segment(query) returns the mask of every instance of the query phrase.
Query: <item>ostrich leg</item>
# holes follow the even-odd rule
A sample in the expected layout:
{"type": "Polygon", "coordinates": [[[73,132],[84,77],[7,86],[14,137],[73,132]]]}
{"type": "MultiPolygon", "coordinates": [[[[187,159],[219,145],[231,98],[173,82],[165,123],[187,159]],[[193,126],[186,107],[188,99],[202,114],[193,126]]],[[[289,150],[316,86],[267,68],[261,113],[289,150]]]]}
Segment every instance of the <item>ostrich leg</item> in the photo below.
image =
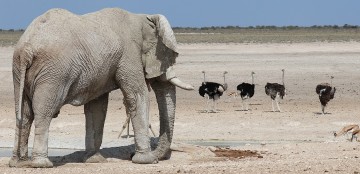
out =
{"type": "Polygon", "coordinates": [[[279,112],[282,112],[279,106],[279,101],[276,99],[275,99],[277,107],[279,112]]]}
{"type": "Polygon", "coordinates": [[[216,104],[216,100],[214,98],[212,106],[212,112],[216,112],[215,107],[217,106],[215,106],[216,104]]]}
{"type": "Polygon", "coordinates": [[[322,111],[322,115],[326,114],[325,113],[325,112],[324,109],[325,111],[325,106],[323,105],[321,105],[322,111]]]}
{"type": "Polygon", "coordinates": [[[206,96],[205,101],[206,99],[206,112],[209,112],[210,108],[210,103],[209,105],[210,101],[209,96],[206,96]]]}
{"type": "Polygon", "coordinates": [[[129,134],[130,130],[129,131],[130,127],[129,129],[130,124],[130,119],[127,125],[127,138],[131,137],[129,136],[130,132],[129,134]]]}
{"type": "Polygon", "coordinates": [[[272,100],[272,111],[275,112],[274,107],[274,100],[272,98],[271,102],[272,100]]]}
{"type": "Polygon", "coordinates": [[[214,103],[214,111],[217,112],[217,100],[215,100],[214,103]]]}
{"type": "MultiPolygon", "coordinates": [[[[128,116],[123,126],[122,125],[122,130],[120,132],[118,136],[119,139],[122,133],[126,127],[129,127],[130,117],[128,116]]],[[[129,134],[128,133],[128,135],[129,135],[129,134]]]]}
{"type": "Polygon", "coordinates": [[[149,124],[149,128],[151,131],[154,137],[156,137],[156,135],[153,129],[152,128],[151,124],[149,124]]]}
{"type": "MultiPolygon", "coordinates": [[[[121,136],[123,131],[124,131],[125,128],[127,128],[127,138],[129,138],[129,129],[130,121],[130,117],[127,117],[126,121],[122,127],[122,129],[119,134],[118,137],[119,139],[120,137],[121,136]]],[[[152,128],[151,124],[149,122],[149,128],[151,131],[154,137],[156,137],[156,135],[153,129],[152,128]]]]}
{"type": "Polygon", "coordinates": [[[246,107],[246,111],[250,110],[249,109],[249,105],[247,99],[245,102],[246,107]]]}
{"type": "Polygon", "coordinates": [[[246,110],[244,108],[244,99],[242,99],[242,111],[246,110]]]}

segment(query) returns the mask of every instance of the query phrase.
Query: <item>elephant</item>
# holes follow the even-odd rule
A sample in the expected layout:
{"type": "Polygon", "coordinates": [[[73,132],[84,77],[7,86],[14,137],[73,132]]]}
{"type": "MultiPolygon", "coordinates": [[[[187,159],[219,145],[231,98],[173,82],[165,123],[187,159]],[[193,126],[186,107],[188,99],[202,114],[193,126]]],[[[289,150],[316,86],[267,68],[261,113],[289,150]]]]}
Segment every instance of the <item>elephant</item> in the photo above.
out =
{"type": "Polygon", "coordinates": [[[104,123],[106,116],[109,93],[114,90],[121,89],[127,114],[131,117],[132,125],[134,129],[135,154],[132,158],[132,163],[146,164],[155,163],[159,160],[169,158],[171,154],[170,146],[172,141],[176,104],[176,87],[188,90],[193,90],[193,86],[180,80],[176,76],[174,68],[176,58],[179,54],[174,33],[166,17],[159,14],[150,15],[144,14],[135,14],[119,8],[107,8],[99,11],[82,15],[76,15],[64,9],[51,9],[33,20],[19,40],[14,50],[13,59],[13,75],[15,102],[16,125],[14,146],[11,158],[9,162],[9,167],[53,167],[53,163],[48,159],[48,140],[49,128],[52,118],[57,117],[62,106],[66,104],[77,106],[84,105],[86,135],[85,136],[85,153],[84,162],[100,162],[105,159],[99,152],[102,141],[104,123]],[[160,132],[158,145],[153,151],[150,146],[150,138],[148,134],[149,116],[149,91],[152,87],[155,94],[158,105],[160,121],[160,132]],[[28,156],[28,140],[31,126],[34,121],[35,133],[31,160],[28,156]]]}

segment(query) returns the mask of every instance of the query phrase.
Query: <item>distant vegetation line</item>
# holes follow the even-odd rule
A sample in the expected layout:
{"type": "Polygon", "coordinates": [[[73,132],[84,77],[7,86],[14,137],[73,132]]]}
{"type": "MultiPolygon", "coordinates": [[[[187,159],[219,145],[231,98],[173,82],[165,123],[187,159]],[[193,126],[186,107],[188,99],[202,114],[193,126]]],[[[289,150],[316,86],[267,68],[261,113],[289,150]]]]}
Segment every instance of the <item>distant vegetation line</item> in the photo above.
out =
{"type": "MultiPolygon", "coordinates": [[[[280,27],[276,26],[251,26],[247,27],[233,26],[220,26],[202,27],[198,28],[194,27],[173,27],[178,43],[288,43],[311,42],[346,42],[351,41],[360,42],[360,26],[346,24],[342,26],[332,25],[326,25],[320,26],[316,25],[308,27],[292,26],[284,26],[280,27]]],[[[0,29],[0,46],[8,46],[15,45],[20,37],[23,33],[25,29],[10,29],[8,30],[0,29]]]]}
{"type": "MultiPolygon", "coordinates": [[[[308,28],[315,29],[313,28],[320,29],[331,29],[329,28],[336,29],[341,29],[341,28],[345,29],[349,29],[360,28],[360,26],[356,25],[344,24],[343,26],[335,25],[323,25],[303,26],[298,26],[294,25],[284,26],[266,25],[248,26],[245,27],[241,26],[220,26],[200,27],[173,27],[174,30],[197,30],[204,31],[208,30],[225,29],[310,29],[308,28]]],[[[14,31],[24,31],[24,29],[7,29],[9,30],[4,29],[0,29],[0,33],[2,31],[16,32],[14,31]]]]}
{"type": "Polygon", "coordinates": [[[271,29],[282,30],[301,29],[355,29],[360,28],[360,26],[356,25],[352,25],[346,24],[342,26],[334,25],[315,25],[307,27],[301,26],[290,25],[288,26],[283,26],[265,25],[249,26],[245,27],[239,26],[221,26],[201,27],[174,27],[172,28],[176,31],[188,30],[197,31],[220,30],[218,29],[222,30],[227,29],[227,30],[246,29],[271,29]]]}

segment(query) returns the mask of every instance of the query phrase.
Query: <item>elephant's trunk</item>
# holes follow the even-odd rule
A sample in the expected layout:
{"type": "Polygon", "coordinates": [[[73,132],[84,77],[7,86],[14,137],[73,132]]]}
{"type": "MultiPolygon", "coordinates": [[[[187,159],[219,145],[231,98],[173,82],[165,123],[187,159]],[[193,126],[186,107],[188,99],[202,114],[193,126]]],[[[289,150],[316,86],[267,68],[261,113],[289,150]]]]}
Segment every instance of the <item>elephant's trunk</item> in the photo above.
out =
{"type": "Polygon", "coordinates": [[[158,105],[159,110],[160,124],[160,132],[158,145],[155,150],[154,153],[158,158],[159,159],[166,159],[170,157],[171,153],[170,147],[172,140],[174,124],[175,117],[176,99],[176,87],[167,81],[155,81],[151,84],[155,93],[158,105]]]}

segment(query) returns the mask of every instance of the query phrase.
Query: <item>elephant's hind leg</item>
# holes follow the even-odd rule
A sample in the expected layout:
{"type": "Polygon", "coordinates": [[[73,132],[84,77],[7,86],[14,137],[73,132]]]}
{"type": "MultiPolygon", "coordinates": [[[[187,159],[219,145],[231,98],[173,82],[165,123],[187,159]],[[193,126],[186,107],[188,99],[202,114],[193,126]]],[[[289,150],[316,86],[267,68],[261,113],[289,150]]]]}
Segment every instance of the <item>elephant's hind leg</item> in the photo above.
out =
{"type": "Polygon", "coordinates": [[[64,91],[62,86],[58,86],[46,84],[37,87],[34,93],[33,98],[33,103],[34,120],[35,128],[33,149],[32,154],[31,167],[40,168],[46,168],[53,167],[53,163],[49,160],[48,155],[48,149],[49,129],[52,118],[58,113],[63,103],[63,95],[67,95],[57,91],[64,91]]]}
{"type": "Polygon", "coordinates": [[[9,166],[12,167],[24,167],[30,164],[27,162],[28,158],[28,140],[32,123],[34,119],[34,115],[32,111],[31,102],[28,97],[24,96],[23,112],[23,116],[22,120],[16,120],[15,142],[13,150],[13,155],[9,162],[9,166]]]}
{"type": "Polygon", "coordinates": [[[108,99],[109,93],[106,93],[96,99],[93,100],[88,103],[84,106],[86,121],[86,137],[85,141],[86,147],[86,154],[84,158],[84,162],[91,163],[107,162],[106,161],[106,159],[100,154],[99,150],[102,143],[104,123],[105,121],[108,103],[108,99]]]}

